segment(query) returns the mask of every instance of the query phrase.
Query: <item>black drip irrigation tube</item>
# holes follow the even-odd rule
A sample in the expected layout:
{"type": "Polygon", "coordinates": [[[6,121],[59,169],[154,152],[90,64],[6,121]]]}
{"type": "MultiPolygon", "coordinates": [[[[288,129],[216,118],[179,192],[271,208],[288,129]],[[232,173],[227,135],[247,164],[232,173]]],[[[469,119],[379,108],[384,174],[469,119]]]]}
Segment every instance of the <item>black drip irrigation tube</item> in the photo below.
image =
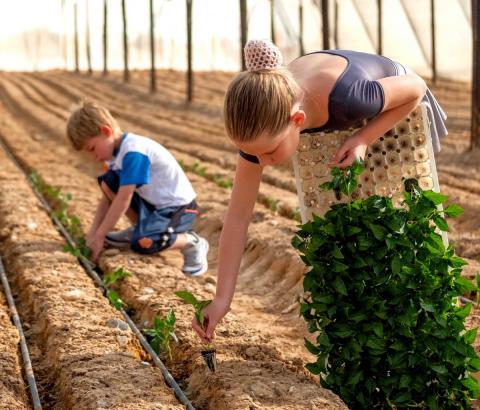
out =
{"type": "MultiPolygon", "coordinates": [[[[175,396],[180,403],[184,404],[187,410],[195,410],[190,401],[153,349],[124,309],[118,309],[132,330],[139,340],[142,346],[151,357],[154,363],[160,370],[167,385],[173,389],[175,396]]],[[[42,195],[33,184],[27,174],[14,155],[9,149],[4,142],[0,138],[0,145],[20,171],[25,175],[27,180],[33,191],[50,217],[57,226],[62,235],[70,246],[76,247],[77,245],[71,236],[62,224],[59,219],[55,216],[51,207],[42,195]]],[[[91,261],[82,255],[77,258],[98,288],[102,290],[103,295],[106,297],[107,289],[103,281],[94,269],[94,266],[91,261]]]]}
{"type": "Polygon", "coordinates": [[[29,385],[30,393],[34,410],[41,410],[42,408],[35,379],[28,349],[20,318],[18,314],[12,294],[1,257],[0,258],[0,277],[2,282],[6,297],[13,321],[19,334],[21,351],[27,380],[29,385]]]}

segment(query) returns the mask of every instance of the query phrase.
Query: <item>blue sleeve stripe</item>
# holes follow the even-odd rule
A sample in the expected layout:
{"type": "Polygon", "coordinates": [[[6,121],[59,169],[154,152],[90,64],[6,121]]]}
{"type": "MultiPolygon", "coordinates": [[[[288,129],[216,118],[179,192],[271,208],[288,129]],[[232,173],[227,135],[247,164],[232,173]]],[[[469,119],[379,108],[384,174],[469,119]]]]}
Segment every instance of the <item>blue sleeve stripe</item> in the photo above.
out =
{"type": "Polygon", "coordinates": [[[120,186],[127,185],[144,185],[150,183],[150,162],[149,158],[145,155],[138,152],[128,152],[124,157],[122,163],[122,168],[119,172],[120,180],[120,186]]]}

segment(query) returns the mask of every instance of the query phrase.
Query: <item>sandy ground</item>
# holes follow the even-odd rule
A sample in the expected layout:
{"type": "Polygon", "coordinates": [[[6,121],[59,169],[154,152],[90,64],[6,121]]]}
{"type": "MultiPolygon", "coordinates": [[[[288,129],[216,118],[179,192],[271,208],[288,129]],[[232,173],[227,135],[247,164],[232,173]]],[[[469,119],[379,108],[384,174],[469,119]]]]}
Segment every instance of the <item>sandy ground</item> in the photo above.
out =
{"type": "MultiPolygon", "coordinates": [[[[204,298],[211,298],[215,289],[218,239],[229,198],[229,190],[216,186],[211,180],[216,173],[232,178],[237,153],[224,134],[221,119],[222,94],[231,76],[223,73],[209,73],[196,77],[195,103],[188,105],[184,103],[184,78],[182,74],[166,71],[159,74],[159,91],[155,96],[147,93],[148,75],[143,72],[133,72],[131,85],[124,85],[115,74],[107,78],[81,76],[60,72],[37,74],[0,74],[0,134],[26,167],[37,170],[47,182],[73,194],[70,210],[79,216],[86,230],[92,219],[98,195],[95,179],[101,168],[84,155],[71,149],[64,135],[65,122],[72,106],[84,97],[98,100],[109,107],[124,129],[149,136],[159,141],[188,166],[198,161],[206,168],[206,177],[188,173],[197,192],[202,213],[195,228],[211,243],[210,272],[195,280],[185,278],[180,271],[181,257],[178,251],[147,257],[127,252],[110,251],[100,259],[101,266],[106,272],[122,265],[134,275],[118,286],[119,293],[133,310],[135,319],[141,326],[148,326],[156,314],[163,314],[174,306],[178,318],[177,333],[181,343],[175,345],[173,359],[169,366],[198,408],[211,409],[321,409],[346,408],[337,397],[318,386],[318,382],[302,368],[312,358],[303,347],[303,337],[307,336],[305,327],[297,312],[304,267],[289,243],[297,224],[291,217],[296,206],[294,179],[290,166],[279,166],[267,171],[263,178],[260,200],[255,209],[241,270],[237,293],[231,312],[219,327],[215,344],[219,371],[215,374],[208,373],[199,354],[202,347],[190,328],[191,311],[176,299],[172,292],[182,289],[189,290],[204,298]],[[271,198],[280,200],[280,210],[276,213],[264,206],[271,198]]],[[[480,198],[480,184],[478,176],[480,154],[465,152],[468,145],[468,89],[460,83],[442,83],[435,92],[452,118],[449,125],[451,133],[437,158],[437,163],[442,191],[467,210],[463,216],[451,222],[450,240],[454,242],[460,256],[468,258],[471,266],[464,272],[470,278],[478,268],[480,224],[478,213],[480,198]]],[[[478,325],[478,316],[474,312],[468,326],[478,325]]],[[[92,298],[91,304],[101,303],[92,298]]],[[[11,240],[8,234],[3,242],[11,240]]],[[[44,267],[51,267],[51,260],[44,267]]]]}

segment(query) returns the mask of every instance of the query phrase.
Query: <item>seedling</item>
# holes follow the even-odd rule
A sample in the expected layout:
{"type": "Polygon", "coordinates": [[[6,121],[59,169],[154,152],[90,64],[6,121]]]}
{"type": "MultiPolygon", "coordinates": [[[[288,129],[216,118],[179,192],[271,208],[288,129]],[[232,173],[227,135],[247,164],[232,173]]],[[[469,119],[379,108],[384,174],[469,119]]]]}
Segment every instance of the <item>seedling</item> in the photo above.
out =
{"type": "Polygon", "coordinates": [[[218,173],[214,173],[212,178],[213,182],[218,186],[222,188],[225,188],[230,189],[233,187],[233,183],[232,179],[225,177],[218,173]]]}
{"type": "Polygon", "coordinates": [[[206,175],[206,167],[201,165],[200,163],[196,161],[191,168],[194,173],[200,176],[205,177],[206,175]]]}
{"type": "MultiPolygon", "coordinates": [[[[464,321],[473,305],[457,306],[457,297],[478,287],[461,275],[462,267],[467,262],[455,255],[452,245],[446,248],[436,228],[445,232],[449,227],[445,217],[455,217],[463,211],[456,205],[447,206],[442,212],[438,208],[448,197],[431,191],[423,191],[411,180],[404,195],[405,208],[394,208],[391,198],[376,196],[333,205],[323,217],[313,215],[313,220],[302,225],[292,243],[310,269],[305,275],[303,283],[305,294],[299,311],[308,324],[308,331],[316,335],[315,343],[305,339],[306,348],[316,356],[316,362],[307,364],[307,369],[320,377],[320,383],[340,396],[349,408],[424,408],[435,409],[470,408],[471,400],[479,395],[480,385],[470,372],[480,371],[480,360],[472,346],[477,329],[465,330],[464,321]]],[[[332,170],[333,180],[323,186],[339,190],[342,194],[351,195],[357,185],[353,179],[359,168],[355,165],[345,173],[339,170],[332,170]]]]}
{"type": "Polygon", "coordinates": [[[126,270],[122,267],[119,267],[115,270],[105,275],[103,279],[105,286],[110,286],[116,283],[116,282],[132,276],[130,272],[126,270]]]}
{"type": "Polygon", "coordinates": [[[118,310],[124,309],[128,306],[127,305],[120,297],[116,291],[112,290],[107,290],[107,297],[114,308],[118,310]]]}
{"type": "Polygon", "coordinates": [[[354,192],[358,185],[357,181],[357,177],[364,171],[365,167],[363,162],[361,159],[357,158],[352,165],[343,170],[336,167],[332,169],[331,173],[332,177],[333,177],[331,181],[321,184],[320,187],[323,190],[333,190],[336,196],[337,200],[341,199],[342,194],[349,196],[354,192]]]}
{"type": "Polygon", "coordinates": [[[275,212],[278,210],[278,206],[279,200],[268,196],[266,196],[265,199],[265,204],[271,211],[275,212]]]}
{"type": "MultiPolygon", "coordinates": [[[[201,301],[196,298],[193,294],[187,291],[178,291],[174,293],[186,303],[192,305],[195,310],[195,317],[203,330],[205,330],[204,318],[204,314],[203,310],[213,301],[209,300],[205,300],[201,301]]],[[[216,372],[216,351],[212,346],[208,346],[208,349],[201,351],[202,356],[208,367],[212,372],[216,372]]]]}
{"type": "Polygon", "coordinates": [[[163,319],[159,316],[155,316],[153,325],[155,326],[153,328],[145,329],[142,331],[147,335],[153,338],[150,343],[152,347],[158,355],[162,351],[167,353],[170,360],[172,360],[172,356],[170,344],[170,339],[173,339],[174,341],[178,341],[174,332],[174,328],[176,320],[175,314],[173,309],[171,309],[163,319]]]}
{"type": "Polygon", "coordinates": [[[46,184],[37,172],[33,171],[29,176],[32,183],[39,193],[43,195],[53,209],[53,214],[65,228],[69,233],[77,246],[65,245],[63,250],[70,253],[76,257],[83,256],[88,259],[90,255],[90,249],[86,246],[86,242],[84,237],[83,232],[79,218],[74,215],[69,215],[67,211],[68,209],[68,203],[72,198],[71,193],[63,194],[60,189],[46,184]]]}

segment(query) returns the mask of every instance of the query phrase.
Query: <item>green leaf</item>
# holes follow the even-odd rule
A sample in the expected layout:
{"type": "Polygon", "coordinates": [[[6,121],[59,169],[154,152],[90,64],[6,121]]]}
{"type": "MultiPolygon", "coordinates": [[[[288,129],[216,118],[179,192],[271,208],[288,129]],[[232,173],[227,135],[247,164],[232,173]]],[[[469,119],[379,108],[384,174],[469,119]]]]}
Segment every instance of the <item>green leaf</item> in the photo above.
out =
{"type": "Polygon", "coordinates": [[[178,291],[174,293],[176,295],[184,301],[185,303],[190,304],[194,306],[198,304],[198,301],[195,296],[191,293],[187,291],[178,291]]]}
{"type": "Polygon", "coordinates": [[[335,244],[334,243],[334,247],[331,254],[332,254],[333,257],[337,259],[344,259],[344,257],[339,247],[335,244]]]}
{"type": "Polygon", "coordinates": [[[347,294],[347,292],[345,284],[343,280],[338,276],[336,276],[334,280],[333,285],[336,291],[341,294],[346,296],[347,294]]]}
{"type": "Polygon", "coordinates": [[[392,260],[391,265],[391,267],[393,274],[397,275],[400,274],[402,267],[402,261],[399,255],[395,255],[392,260]]]}
{"type": "Polygon", "coordinates": [[[355,372],[349,378],[347,382],[347,385],[351,385],[354,386],[358,384],[360,380],[364,379],[363,378],[363,371],[361,370],[359,370],[355,372]]]}
{"type": "Polygon", "coordinates": [[[315,345],[305,338],[304,339],[304,344],[308,351],[316,356],[320,351],[315,345]]]}
{"type": "Polygon", "coordinates": [[[455,314],[459,317],[463,319],[467,317],[470,313],[472,308],[472,303],[467,303],[465,306],[457,310],[455,314]]]}
{"type": "Polygon", "coordinates": [[[383,326],[381,322],[374,322],[372,326],[373,329],[375,334],[379,337],[383,337],[384,335],[383,330],[383,326]]]}
{"type": "Polygon", "coordinates": [[[305,368],[313,374],[315,375],[319,375],[322,371],[322,368],[318,363],[314,362],[315,363],[309,363],[305,365],[305,368]]]}
{"type": "Polygon", "coordinates": [[[436,205],[438,205],[444,202],[448,197],[449,196],[445,195],[431,191],[425,191],[424,193],[423,191],[423,196],[427,198],[431,201],[436,205]]]}
{"type": "Polygon", "coordinates": [[[448,371],[445,366],[441,365],[430,365],[431,369],[435,371],[435,372],[443,375],[448,373],[448,371]]]}
{"type": "Polygon", "coordinates": [[[466,343],[471,344],[475,341],[477,333],[478,328],[474,328],[474,329],[469,330],[465,333],[463,337],[466,343]]]}
{"type": "Polygon", "coordinates": [[[466,387],[472,392],[474,398],[478,397],[480,391],[480,387],[479,383],[474,377],[470,376],[466,379],[461,380],[461,383],[466,387]]]}
{"type": "Polygon", "coordinates": [[[444,213],[448,216],[453,218],[458,216],[462,214],[464,211],[464,210],[461,206],[454,204],[448,206],[444,209],[444,213]]]}
{"type": "Polygon", "coordinates": [[[462,293],[473,291],[477,290],[477,286],[474,284],[469,280],[461,276],[455,280],[456,285],[460,288],[462,293]]]}
{"type": "Polygon", "coordinates": [[[447,232],[449,231],[449,227],[448,224],[445,219],[438,215],[433,217],[433,220],[437,227],[441,230],[447,232]]]}

